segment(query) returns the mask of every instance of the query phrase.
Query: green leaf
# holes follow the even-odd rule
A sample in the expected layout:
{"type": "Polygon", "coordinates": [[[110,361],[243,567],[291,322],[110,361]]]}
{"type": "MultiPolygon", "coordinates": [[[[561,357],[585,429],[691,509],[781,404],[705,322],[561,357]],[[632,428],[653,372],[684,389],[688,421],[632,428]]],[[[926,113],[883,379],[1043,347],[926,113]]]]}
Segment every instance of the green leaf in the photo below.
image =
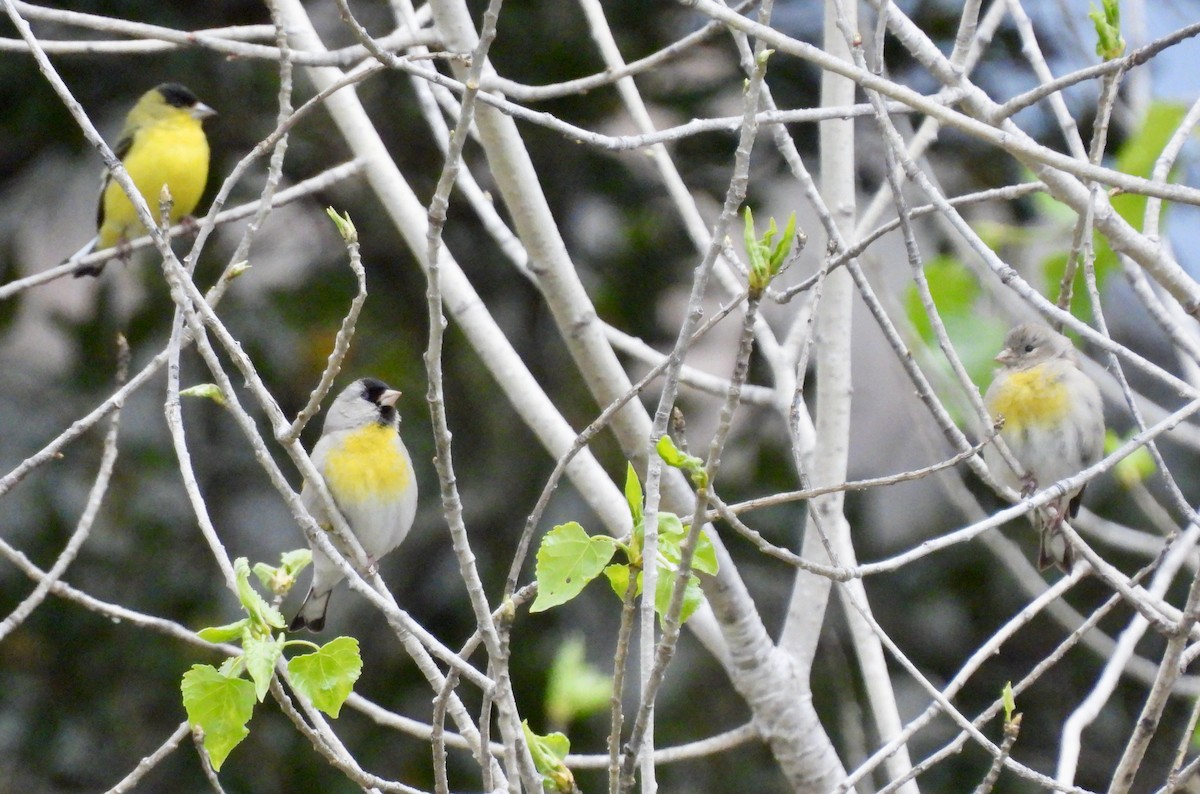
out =
{"type": "Polygon", "coordinates": [[[264,600],[262,596],[254,589],[249,580],[250,570],[248,562],[245,556],[235,559],[234,568],[239,599],[253,622],[262,626],[269,626],[275,628],[282,628],[287,624],[281,613],[264,600]]]}
{"type": "Polygon", "coordinates": [[[543,777],[544,790],[548,792],[559,792],[569,794],[576,790],[572,773],[566,765],[564,760],[570,749],[569,741],[562,733],[551,733],[545,736],[539,736],[530,729],[527,720],[522,722],[523,733],[536,769],[543,777]]]}
{"type": "Polygon", "coordinates": [[[293,686],[311,700],[318,709],[334,718],[338,717],[342,705],[353,689],[353,684],[361,675],[362,664],[358,642],[354,638],[342,636],[331,640],[313,653],[293,657],[288,662],[288,668],[293,686]]]}
{"type": "Polygon", "coordinates": [[[284,552],[281,556],[281,562],[279,566],[271,566],[264,563],[256,563],[253,567],[253,571],[262,585],[276,595],[286,595],[295,584],[300,572],[311,563],[312,553],[310,549],[305,548],[284,552]]]}
{"type": "MultiPolygon", "coordinates": [[[[608,580],[617,597],[623,601],[629,585],[630,566],[623,564],[613,564],[604,568],[603,572],[608,580]]],[[[640,594],[641,590],[641,574],[639,571],[636,585],[635,596],[640,594]]]]}
{"type": "MultiPolygon", "coordinates": [[[[658,573],[655,595],[655,612],[661,617],[665,615],[668,609],[674,584],[678,577],[678,571],[671,567],[660,564],[657,568],[658,573]]],[[[689,574],[688,583],[685,589],[683,605],[680,616],[681,624],[687,621],[705,599],[697,576],[689,574]]],[[[619,598],[623,599],[629,583],[630,568],[626,565],[614,564],[605,568],[604,572],[614,592],[619,598]]],[[[642,579],[643,575],[640,570],[637,574],[635,595],[641,595],[643,584],[642,579]]]]}
{"type": "Polygon", "coordinates": [[[230,642],[240,638],[245,628],[250,622],[248,618],[244,618],[236,622],[217,627],[210,627],[201,629],[197,633],[199,637],[209,642],[216,643],[230,642]]]}
{"type": "Polygon", "coordinates": [[[760,239],[757,235],[751,210],[747,205],[744,211],[744,239],[749,266],[749,287],[752,294],[760,294],[785,264],[796,236],[794,211],[790,216],[783,234],[779,235],[774,217],[769,219],[767,231],[760,239]]]}
{"type": "MultiPolygon", "coordinates": [[[[796,221],[795,212],[792,212],[782,235],[771,251],[769,261],[770,273],[772,277],[778,274],[786,262],[796,236],[796,221]]],[[[768,239],[775,230],[774,220],[772,218],[768,239]]]]}
{"type": "Polygon", "coordinates": [[[606,708],[609,704],[612,693],[612,679],[587,662],[583,637],[575,635],[560,646],[549,672],[546,696],[546,714],[551,723],[558,726],[565,726],[577,718],[584,717],[606,708]]]}
{"type": "Polygon", "coordinates": [[[634,525],[642,520],[644,495],[639,479],[632,463],[627,463],[627,473],[624,490],[634,525]]]}
{"type": "Polygon", "coordinates": [[[203,732],[203,744],[211,760],[214,770],[218,771],[229,754],[248,734],[247,724],[252,715],[255,698],[254,686],[247,680],[240,678],[228,678],[209,665],[196,664],[182,677],[181,690],[189,724],[203,732]]]}
{"type": "Polygon", "coordinates": [[[678,449],[669,435],[663,435],[659,439],[656,445],[656,450],[664,462],[668,465],[679,469],[683,466],[685,459],[684,453],[678,449]]]}
{"type": "MultiPolygon", "coordinates": [[[[682,546],[690,531],[690,526],[686,525],[673,513],[659,513],[659,541],[658,550],[664,559],[673,565],[677,565],[681,558],[682,546]]],[[[701,533],[694,551],[692,565],[694,569],[714,576],[719,569],[714,545],[703,529],[701,533]]]]}
{"type": "MultiPolygon", "coordinates": [[[[680,546],[687,533],[680,519],[676,514],[668,512],[658,512],[657,517],[657,532],[658,536],[657,553],[673,563],[677,563],[679,559],[680,546]]],[[[644,541],[644,521],[635,527],[635,538],[636,546],[640,549],[644,541]]]]}
{"type": "Polygon", "coordinates": [[[1015,699],[1010,680],[1008,681],[1002,690],[1002,701],[1005,714],[1005,723],[1011,722],[1013,714],[1015,710],[1015,699]]]}
{"type": "Polygon", "coordinates": [[[659,537],[657,549],[661,560],[665,560],[673,567],[679,564],[682,552],[682,545],[688,536],[689,530],[674,513],[659,513],[658,531],[659,537]]]}
{"type": "Polygon", "coordinates": [[[1126,44],[1120,32],[1120,23],[1119,0],[1102,0],[1103,9],[1091,6],[1087,17],[1092,20],[1097,36],[1096,53],[1106,61],[1121,57],[1125,50],[1126,44]]]}
{"type": "Polygon", "coordinates": [[[311,549],[307,548],[301,548],[281,553],[281,567],[294,574],[299,573],[311,563],[312,557],[311,549]]]}
{"type": "MultiPolygon", "coordinates": [[[[658,577],[656,582],[655,603],[655,610],[661,619],[668,611],[673,590],[678,577],[678,571],[659,565],[658,570],[658,577]]],[[[685,588],[683,604],[680,615],[680,624],[685,623],[705,599],[698,578],[694,575],[689,574],[688,581],[685,588]]]]}
{"type": "Polygon", "coordinates": [[[656,444],[656,451],[667,465],[680,469],[688,474],[697,488],[707,487],[707,475],[703,460],[695,456],[680,451],[668,435],[663,435],[656,444]]]}
{"type": "Polygon", "coordinates": [[[673,547],[674,551],[674,559],[678,560],[678,551],[679,547],[687,535],[687,530],[678,516],[670,512],[658,512],[658,519],[659,551],[663,551],[663,545],[673,547]]]}
{"type": "Polygon", "coordinates": [[[209,399],[221,406],[226,406],[226,401],[219,387],[212,383],[204,383],[179,391],[180,397],[197,397],[209,399]]]}
{"type": "Polygon", "coordinates": [[[605,535],[590,537],[577,522],[570,522],[555,527],[543,538],[537,554],[536,571],[538,594],[530,608],[530,612],[539,612],[566,602],[578,595],[587,584],[600,573],[612,557],[617,547],[615,539],[605,535]]]}
{"type": "Polygon", "coordinates": [[[744,238],[744,244],[752,271],[755,265],[755,257],[760,255],[760,251],[758,243],[757,236],[751,208],[747,205],[744,209],[744,226],[743,230],[744,238]]]}
{"type": "Polygon", "coordinates": [[[714,545],[706,532],[702,530],[693,556],[692,567],[697,571],[714,576],[718,573],[719,567],[714,545]]]}
{"type": "Polygon", "coordinates": [[[272,583],[277,575],[278,568],[259,561],[253,565],[251,569],[254,574],[259,580],[260,584],[269,590],[273,590],[272,583]]]}
{"type": "Polygon", "coordinates": [[[283,650],[283,637],[276,638],[269,635],[265,637],[256,637],[248,631],[243,639],[242,646],[246,669],[255,685],[255,693],[259,701],[263,700],[268,690],[275,671],[275,665],[283,650]]]}
{"type": "Polygon", "coordinates": [[[569,752],[569,740],[562,733],[553,732],[544,736],[534,733],[530,728],[527,720],[522,720],[522,726],[526,740],[529,744],[535,767],[539,772],[544,773],[552,769],[556,763],[563,761],[569,752]]]}

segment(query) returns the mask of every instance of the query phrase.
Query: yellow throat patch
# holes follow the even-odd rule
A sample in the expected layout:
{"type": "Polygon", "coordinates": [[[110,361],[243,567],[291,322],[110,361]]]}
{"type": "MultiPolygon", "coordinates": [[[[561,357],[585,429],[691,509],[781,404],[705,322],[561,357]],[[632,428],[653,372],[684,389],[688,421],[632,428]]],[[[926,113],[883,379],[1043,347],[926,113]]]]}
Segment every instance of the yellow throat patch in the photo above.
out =
{"type": "Polygon", "coordinates": [[[1005,418],[1005,431],[1012,431],[1031,426],[1055,424],[1063,419],[1070,410],[1069,393],[1063,378],[1048,371],[1048,364],[1042,364],[1032,368],[1009,373],[1004,384],[994,394],[988,409],[994,416],[1001,415],[1005,418]]]}
{"type": "Polygon", "coordinates": [[[394,428],[372,424],[348,435],[340,447],[329,452],[323,474],[333,495],[343,504],[364,502],[369,500],[386,501],[396,498],[409,484],[412,474],[408,461],[401,451],[394,428]]]}

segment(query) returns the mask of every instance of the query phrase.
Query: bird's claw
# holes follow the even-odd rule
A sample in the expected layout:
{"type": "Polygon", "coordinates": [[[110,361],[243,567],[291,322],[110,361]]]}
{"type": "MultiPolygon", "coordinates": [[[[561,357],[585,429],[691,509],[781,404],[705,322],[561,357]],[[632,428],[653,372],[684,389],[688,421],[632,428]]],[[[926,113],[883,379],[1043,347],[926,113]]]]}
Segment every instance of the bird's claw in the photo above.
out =
{"type": "Polygon", "coordinates": [[[1022,478],[1021,492],[1022,498],[1027,498],[1033,495],[1038,489],[1038,482],[1031,476],[1027,475],[1022,478]]]}

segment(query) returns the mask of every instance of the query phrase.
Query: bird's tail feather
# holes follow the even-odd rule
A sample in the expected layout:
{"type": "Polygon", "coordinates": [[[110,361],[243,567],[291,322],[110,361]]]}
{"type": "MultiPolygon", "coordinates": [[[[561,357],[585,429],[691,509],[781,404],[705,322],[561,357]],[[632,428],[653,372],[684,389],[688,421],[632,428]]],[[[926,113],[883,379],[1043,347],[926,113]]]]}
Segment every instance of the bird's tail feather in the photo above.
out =
{"type": "Polygon", "coordinates": [[[297,631],[301,629],[306,629],[313,632],[320,632],[324,627],[329,600],[332,592],[332,588],[319,594],[311,587],[298,612],[289,626],[289,631],[297,631]]]}
{"type": "MultiPolygon", "coordinates": [[[[98,235],[90,240],[80,249],[65,260],[62,264],[67,264],[76,262],[94,250],[99,241],[98,235]]],[[[73,275],[77,278],[86,275],[95,276],[99,276],[103,269],[103,263],[98,265],[82,266],[78,267],[73,275]]]]}
{"type": "Polygon", "coordinates": [[[1042,528],[1040,536],[1038,560],[1038,569],[1043,571],[1052,566],[1056,566],[1066,574],[1070,574],[1074,564],[1075,552],[1061,528],[1061,520],[1058,524],[1042,528]]]}

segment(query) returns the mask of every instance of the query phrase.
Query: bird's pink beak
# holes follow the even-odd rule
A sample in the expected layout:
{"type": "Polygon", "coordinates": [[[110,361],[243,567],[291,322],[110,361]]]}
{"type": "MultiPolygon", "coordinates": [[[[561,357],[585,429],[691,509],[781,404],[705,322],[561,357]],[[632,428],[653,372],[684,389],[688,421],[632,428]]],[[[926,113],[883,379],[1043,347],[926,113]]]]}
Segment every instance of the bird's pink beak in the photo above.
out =
{"type": "Polygon", "coordinates": [[[999,354],[995,356],[994,361],[1001,364],[1007,364],[1012,362],[1015,358],[1013,351],[1005,347],[999,354]]]}
{"type": "Polygon", "coordinates": [[[385,390],[379,399],[379,404],[383,406],[394,407],[396,403],[403,393],[398,390],[385,390]]]}

